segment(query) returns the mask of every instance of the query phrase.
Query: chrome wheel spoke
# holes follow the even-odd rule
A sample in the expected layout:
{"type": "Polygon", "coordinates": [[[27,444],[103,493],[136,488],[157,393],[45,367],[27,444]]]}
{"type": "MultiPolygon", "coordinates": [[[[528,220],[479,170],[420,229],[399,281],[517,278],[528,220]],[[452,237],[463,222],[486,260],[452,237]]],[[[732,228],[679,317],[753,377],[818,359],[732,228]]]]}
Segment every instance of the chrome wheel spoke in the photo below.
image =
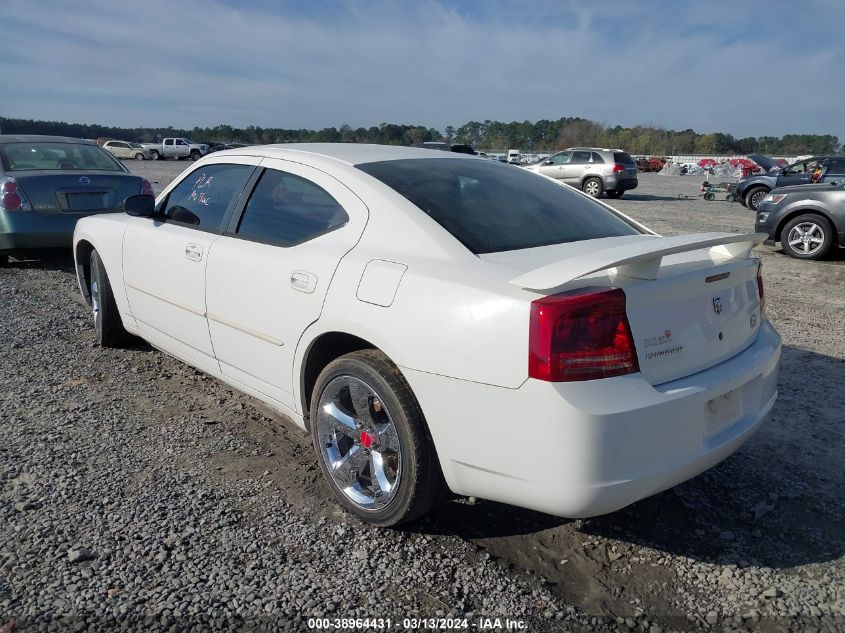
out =
{"type": "Polygon", "coordinates": [[[789,240],[789,244],[793,246],[795,246],[801,243],[802,243],[802,239],[800,237],[798,238],[797,238],[789,240]]]}
{"type": "Polygon", "coordinates": [[[344,456],[332,464],[333,474],[338,482],[353,485],[357,479],[360,471],[367,462],[367,456],[365,451],[359,446],[353,446],[344,456]]]}
{"type": "Polygon", "coordinates": [[[394,425],[390,423],[387,424],[377,425],[376,428],[378,439],[378,445],[381,450],[388,450],[394,452],[399,452],[400,448],[397,433],[394,425]]]}
{"type": "Polygon", "coordinates": [[[349,381],[348,387],[350,396],[357,420],[365,426],[371,426],[373,422],[371,411],[372,392],[361,381],[349,381]]]}
{"type": "Polygon", "coordinates": [[[331,402],[323,406],[323,410],[329,417],[333,430],[345,436],[350,437],[356,437],[357,426],[355,419],[342,411],[335,402],[331,402]]]}
{"type": "Polygon", "coordinates": [[[377,489],[382,494],[391,492],[393,486],[385,470],[385,463],[384,456],[379,451],[373,451],[370,456],[370,468],[372,483],[373,487],[377,489]]]}

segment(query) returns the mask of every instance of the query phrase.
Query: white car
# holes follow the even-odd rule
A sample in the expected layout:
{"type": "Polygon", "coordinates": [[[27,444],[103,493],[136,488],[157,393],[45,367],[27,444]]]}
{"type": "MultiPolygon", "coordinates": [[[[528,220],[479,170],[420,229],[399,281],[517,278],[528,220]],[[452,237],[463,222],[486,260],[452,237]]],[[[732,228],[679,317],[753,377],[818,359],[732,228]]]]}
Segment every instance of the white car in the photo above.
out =
{"type": "Polygon", "coordinates": [[[118,158],[142,160],[148,160],[152,159],[152,155],[150,151],[142,147],[140,144],[114,140],[110,140],[105,142],[102,147],[118,158]]]}
{"type": "Polygon", "coordinates": [[[126,199],[126,213],[87,217],[76,224],[74,247],[80,288],[93,310],[97,340],[103,346],[119,345],[128,332],[274,407],[311,434],[318,461],[338,500],[358,517],[378,525],[392,525],[424,515],[448,490],[568,517],[606,514],[692,477],[731,455],[758,428],[775,402],[781,338],[765,317],[759,261],[749,253],[766,236],[715,233],[663,238],[602,203],[544,176],[463,154],[350,143],[251,147],[214,153],[191,166],[156,198],[137,196],[126,199]]]}

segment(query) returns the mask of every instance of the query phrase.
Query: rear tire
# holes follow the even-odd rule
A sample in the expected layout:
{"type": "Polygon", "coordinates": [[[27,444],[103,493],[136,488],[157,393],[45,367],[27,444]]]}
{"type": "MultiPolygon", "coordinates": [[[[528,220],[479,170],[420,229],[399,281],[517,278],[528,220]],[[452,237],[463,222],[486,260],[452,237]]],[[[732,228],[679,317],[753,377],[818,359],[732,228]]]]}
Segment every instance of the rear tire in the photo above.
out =
{"type": "Polygon", "coordinates": [[[367,523],[384,527],[412,521],[429,512],[442,499],[445,488],[436,452],[419,404],[398,368],[379,350],[361,350],[339,357],[324,368],[314,386],[310,409],[310,422],[312,441],[321,470],[336,498],[348,511],[367,523]]]}
{"type": "Polygon", "coordinates": [[[0,254],[0,267],[3,267],[9,264],[9,256],[5,254],[0,254]]]}
{"type": "Polygon", "coordinates": [[[715,200],[715,194],[711,193],[707,193],[703,196],[706,201],[711,201],[715,200]]]}
{"type": "Polygon", "coordinates": [[[736,201],[736,196],[733,194],[727,194],[726,197],[726,201],[728,202],[732,202],[736,201]]]}
{"type": "Polygon", "coordinates": [[[129,336],[123,326],[106,271],[102,261],[97,251],[93,250],[90,257],[90,285],[91,306],[94,317],[96,341],[99,346],[108,348],[119,347],[127,341],[129,336]]]}
{"type": "Polygon", "coordinates": [[[615,199],[619,199],[623,197],[624,193],[624,191],[620,190],[609,190],[605,192],[608,197],[608,198],[615,199]]]}
{"type": "Polygon", "coordinates": [[[143,154],[141,153],[136,153],[134,158],[137,160],[143,161],[145,158],[143,154]]]}
{"type": "Polygon", "coordinates": [[[783,228],[781,234],[781,244],[784,252],[797,259],[816,260],[821,259],[831,250],[833,243],[833,229],[830,223],[825,217],[815,214],[804,214],[791,219],[783,228]]]}
{"type": "Polygon", "coordinates": [[[582,191],[595,198],[599,198],[603,191],[603,184],[600,178],[590,177],[583,181],[582,186],[582,191]]]}
{"type": "Polygon", "coordinates": [[[756,212],[759,204],[769,191],[766,187],[756,187],[749,190],[746,194],[745,199],[746,207],[756,212]]]}

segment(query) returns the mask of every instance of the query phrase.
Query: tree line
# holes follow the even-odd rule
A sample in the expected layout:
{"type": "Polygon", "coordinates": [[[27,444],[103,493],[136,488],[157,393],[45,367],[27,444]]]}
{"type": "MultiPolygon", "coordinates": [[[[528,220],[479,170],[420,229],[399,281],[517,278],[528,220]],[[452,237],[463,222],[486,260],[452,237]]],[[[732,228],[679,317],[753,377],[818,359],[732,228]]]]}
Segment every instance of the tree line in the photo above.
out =
{"type": "Polygon", "coordinates": [[[459,127],[447,126],[443,132],[424,126],[383,123],[378,126],[353,128],[348,125],[317,130],[276,128],[253,126],[238,128],[226,125],[185,129],[170,126],[162,128],[141,127],[129,128],[73,123],[7,118],[0,117],[0,130],[4,134],[41,134],[88,138],[107,137],[139,142],[154,142],[166,137],[187,137],[197,142],[233,142],[255,144],[298,142],[342,142],[405,145],[428,141],[443,141],[467,144],[479,149],[499,149],[516,148],[524,151],[549,152],[571,146],[619,147],[633,154],[654,155],[699,154],[747,154],[755,152],[772,155],[833,154],[845,150],[835,135],[798,134],[738,138],[726,133],[698,133],[691,129],[679,131],[650,126],[610,127],[580,117],[565,117],[555,120],[543,119],[531,122],[470,121],[459,127]]]}

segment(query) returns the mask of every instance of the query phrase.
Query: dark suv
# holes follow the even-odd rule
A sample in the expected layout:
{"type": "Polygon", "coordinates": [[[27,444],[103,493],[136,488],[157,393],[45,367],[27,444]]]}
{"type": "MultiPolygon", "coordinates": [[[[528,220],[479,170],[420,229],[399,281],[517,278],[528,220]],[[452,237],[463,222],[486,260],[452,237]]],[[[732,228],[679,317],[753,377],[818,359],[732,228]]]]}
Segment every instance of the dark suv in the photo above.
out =
{"type": "Polygon", "coordinates": [[[806,184],[811,184],[813,173],[817,165],[821,167],[822,171],[818,182],[822,183],[838,181],[845,179],[845,157],[823,156],[807,158],[784,167],[772,159],[758,154],[750,154],[749,158],[753,160],[765,170],[763,174],[754,175],[739,180],[736,187],[736,200],[752,210],[756,211],[761,200],[773,189],[786,186],[806,184]]]}

